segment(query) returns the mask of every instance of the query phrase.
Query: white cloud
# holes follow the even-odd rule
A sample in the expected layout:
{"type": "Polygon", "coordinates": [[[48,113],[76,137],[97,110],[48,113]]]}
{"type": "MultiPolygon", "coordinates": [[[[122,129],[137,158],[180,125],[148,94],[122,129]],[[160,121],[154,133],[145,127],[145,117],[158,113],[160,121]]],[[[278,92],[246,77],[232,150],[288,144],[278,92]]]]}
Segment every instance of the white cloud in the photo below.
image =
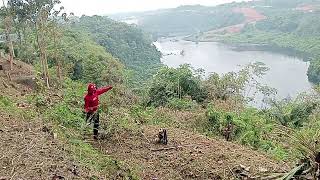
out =
{"type": "Polygon", "coordinates": [[[176,7],[180,5],[187,5],[198,4],[211,6],[219,4],[232,2],[235,1],[244,1],[242,0],[88,0],[61,0],[63,5],[68,12],[72,12],[79,16],[83,14],[88,15],[100,15],[116,13],[121,12],[128,12],[139,11],[152,10],[164,8],[171,8],[176,7]]]}

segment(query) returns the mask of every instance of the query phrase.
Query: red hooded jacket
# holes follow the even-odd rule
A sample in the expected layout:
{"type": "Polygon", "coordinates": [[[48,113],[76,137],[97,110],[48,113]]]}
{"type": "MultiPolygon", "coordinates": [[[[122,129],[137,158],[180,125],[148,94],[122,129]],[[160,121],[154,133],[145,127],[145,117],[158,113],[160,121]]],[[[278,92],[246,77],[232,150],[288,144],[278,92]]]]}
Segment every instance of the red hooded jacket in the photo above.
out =
{"type": "Polygon", "coordinates": [[[85,112],[96,112],[98,110],[99,104],[99,96],[108,91],[112,89],[112,86],[109,86],[97,89],[95,84],[91,84],[91,82],[88,86],[88,92],[85,96],[84,99],[85,103],[84,110],[85,108],[85,112]]]}

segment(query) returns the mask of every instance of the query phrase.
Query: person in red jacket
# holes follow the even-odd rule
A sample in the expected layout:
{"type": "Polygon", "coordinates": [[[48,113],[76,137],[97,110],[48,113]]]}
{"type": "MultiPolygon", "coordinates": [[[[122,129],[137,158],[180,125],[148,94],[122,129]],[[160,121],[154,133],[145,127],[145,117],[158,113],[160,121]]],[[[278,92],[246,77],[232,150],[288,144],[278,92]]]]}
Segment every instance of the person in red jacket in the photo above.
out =
{"type": "Polygon", "coordinates": [[[95,84],[91,83],[88,86],[88,91],[84,98],[85,103],[84,107],[86,115],[86,121],[92,123],[90,122],[94,121],[94,125],[93,129],[94,139],[96,139],[98,138],[99,120],[99,115],[98,111],[99,105],[99,96],[108,91],[112,89],[112,86],[109,86],[97,89],[95,84]]]}

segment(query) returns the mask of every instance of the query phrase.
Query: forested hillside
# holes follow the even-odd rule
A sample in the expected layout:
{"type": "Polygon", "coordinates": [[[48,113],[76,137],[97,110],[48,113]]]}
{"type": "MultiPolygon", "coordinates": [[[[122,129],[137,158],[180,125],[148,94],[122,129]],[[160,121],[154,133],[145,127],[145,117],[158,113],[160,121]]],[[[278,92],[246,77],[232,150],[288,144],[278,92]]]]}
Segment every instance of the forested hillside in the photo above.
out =
{"type": "Polygon", "coordinates": [[[88,33],[98,44],[102,46],[115,57],[119,59],[125,66],[129,70],[133,73],[134,80],[138,80],[144,81],[151,77],[157,70],[160,66],[160,60],[161,54],[157,50],[152,44],[152,40],[151,35],[146,34],[140,29],[136,27],[125,24],[126,23],[117,22],[106,17],[95,16],[91,17],[86,16],[82,16],[78,22],[74,23],[71,27],[74,29],[88,33]]]}

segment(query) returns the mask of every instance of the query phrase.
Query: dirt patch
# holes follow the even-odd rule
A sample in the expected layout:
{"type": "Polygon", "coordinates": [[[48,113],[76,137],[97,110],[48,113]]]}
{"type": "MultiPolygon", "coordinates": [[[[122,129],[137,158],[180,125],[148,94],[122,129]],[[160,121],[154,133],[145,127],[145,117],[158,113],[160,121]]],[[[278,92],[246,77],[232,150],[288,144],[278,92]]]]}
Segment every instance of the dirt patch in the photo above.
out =
{"type": "Polygon", "coordinates": [[[263,15],[256,10],[252,8],[234,8],[233,11],[237,13],[242,13],[245,17],[246,18],[245,23],[250,23],[260,21],[266,19],[267,17],[263,15]]]}
{"type": "MultiPolygon", "coordinates": [[[[7,60],[3,59],[0,59],[0,65],[2,65],[2,71],[4,71],[8,72],[10,71],[10,74],[12,77],[21,76],[29,76],[34,75],[34,68],[30,65],[21,61],[16,60],[14,61],[12,70],[10,70],[10,65],[10,64],[7,60]]],[[[3,72],[1,75],[3,76],[3,72]]]]}
{"type": "Polygon", "coordinates": [[[311,13],[314,9],[315,11],[315,6],[311,5],[301,5],[299,6],[295,9],[299,11],[310,12],[311,10],[311,13]]]}
{"type": "Polygon", "coordinates": [[[6,81],[4,82],[13,82],[16,84],[22,85],[25,86],[25,89],[30,90],[34,88],[35,86],[35,73],[34,68],[30,65],[21,61],[15,60],[13,66],[12,70],[10,70],[10,63],[7,61],[3,59],[0,59],[0,78],[2,78],[6,81]]]}
{"type": "Polygon", "coordinates": [[[46,127],[40,122],[30,122],[16,121],[10,116],[0,112],[0,122],[1,120],[0,129],[0,179],[28,179],[32,180],[47,179],[61,178],[70,179],[88,179],[89,175],[88,170],[80,168],[73,160],[68,157],[63,145],[59,144],[54,138],[52,133],[50,133],[50,128],[46,127]]]}
{"type": "Polygon", "coordinates": [[[234,8],[232,12],[244,14],[243,15],[245,16],[245,20],[243,23],[225,27],[223,28],[212,30],[207,32],[205,38],[206,39],[210,39],[210,35],[211,36],[218,33],[227,34],[240,33],[245,26],[245,25],[249,23],[253,23],[266,19],[267,17],[260,13],[256,10],[252,8],[234,8]]]}
{"type": "Polygon", "coordinates": [[[139,174],[142,179],[233,179],[232,169],[237,166],[242,165],[250,168],[250,174],[258,174],[262,168],[270,172],[284,172],[288,167],[284,164],[272,160],[262,153],[257,152],[236,144],[217,139],[210,139],[203,136],[179,129],[171,128],[167,129],[168,131],[169,142],[167,146],[161,145],[154,143],[159,128],[154,126],[144,126],[142,134],[134,134],[127,132],[123,132],[115,136],[100,141],[92,144],[97,148],[109,155],[116,157],[133,167],[138,167],[139,174]]]}

